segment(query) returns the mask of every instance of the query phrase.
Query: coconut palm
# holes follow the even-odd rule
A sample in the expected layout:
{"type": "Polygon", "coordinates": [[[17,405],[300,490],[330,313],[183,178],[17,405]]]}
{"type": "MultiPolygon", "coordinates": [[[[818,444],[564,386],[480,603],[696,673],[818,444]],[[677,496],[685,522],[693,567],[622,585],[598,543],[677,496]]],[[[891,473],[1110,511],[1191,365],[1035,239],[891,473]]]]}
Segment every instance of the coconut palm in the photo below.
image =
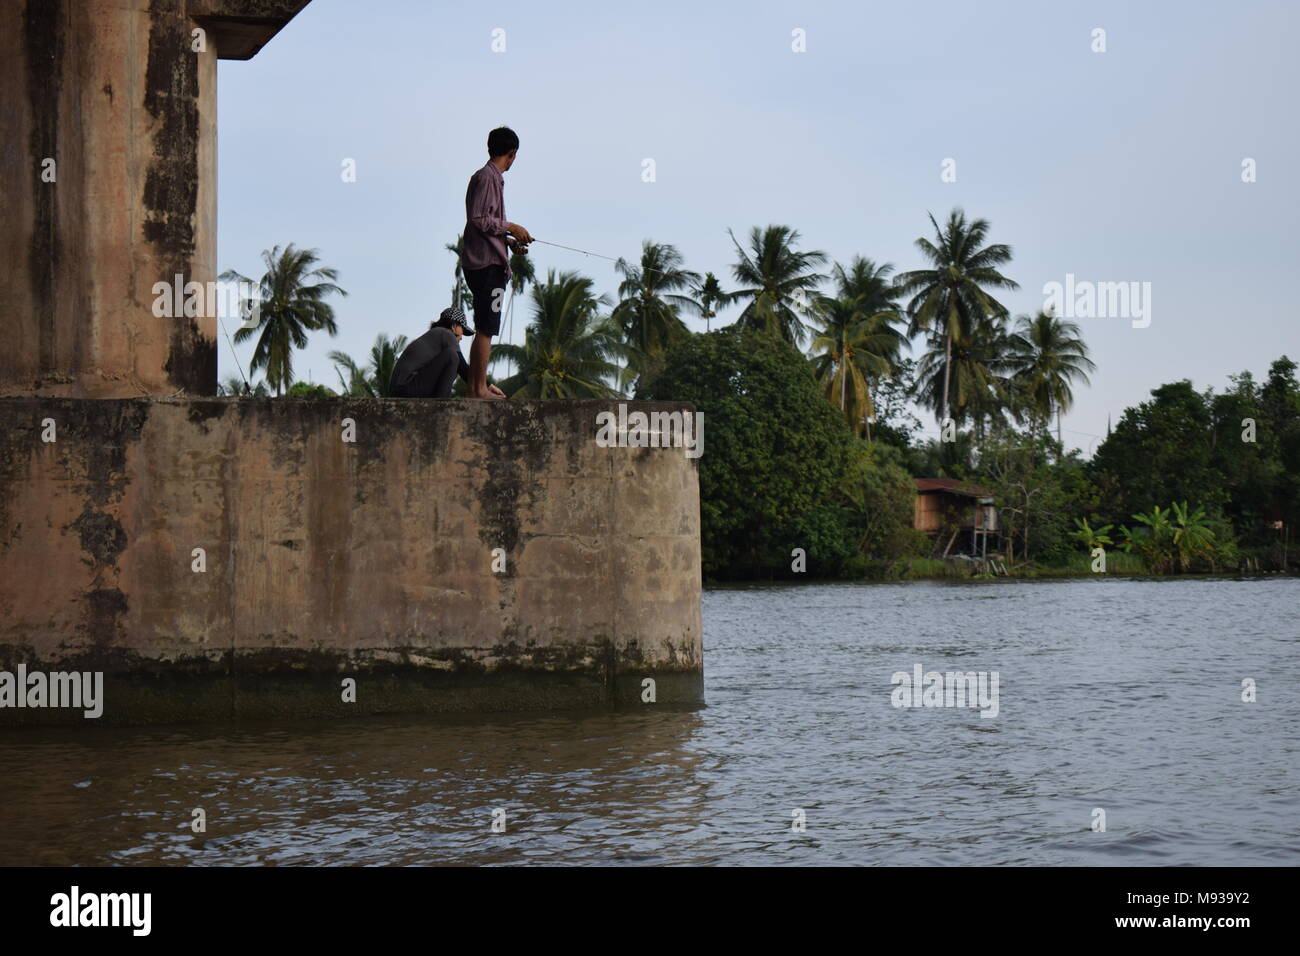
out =
{"type": "Polygon", "coordinates": [[[873,382],[894,373],[901,350],[911,344],[893,325],[902,321],[887,277],[893,266],[880,265],[856,256],[847,271],[837,263],[832,272],[837,294],[816,296],[811,320],[817,331],[812,345],[814,369],[827,399],[837,406],[855,432],[870,435],[868,420],[874,417],[873,382]]]}
{"type": "Polygon", "coordinates": [[[933,333],[927,339],[928,349],[922,355],[916,370],[916,397],[921,404],[938,412],[940,421],[950,418],[956,423],[972,422],[983,435],[985,421],[1001,423],[1020,414],[1017,396],[1010,379],[1009,340],[1003,320],[994,319],[979,324],[966,336],[955,340],[933,333]],[[945,396],[951,404],[943,412],[945,396]]]}
{"type": "Polygon", "coordinates": [[[462,266],[462,255],[464,248],[463,234],[458,234],[454,244],[444,244],[445,250],[455,255],[454,284],[452,292],[451,305],[467,311],[473,310],[473,297],[466,283],[462,266]]]}
{"type": "Polygon", "coordinates": [[[837,262],[832,270],[831,277],[839,297],[854,299],[864,314],[883,312],[893,314],[896,322],[903,322],[903,315],[897,302],[898,292],[890,277],[895,267],[889,263],[878,264],[868,258],[854,255],[847,270],[837,262]]]}
{"type": "Polygon", "coordinates": [[[776,333],[795,346],[802,346],[806,333],[798,312],[806,310],[808,299],[825,277],[814,270],[827,262],[827,256],[819,251],[799,252],[794,249],[800,234],[788,226],[770,225],[765,229],[751,228],[749,252],[743,249],[728,229],[739,258],[733,268],[733,275],[741,287],[728,295],[728,301],[748,301],[738,319],[740,325],[776,333]]]}
{"type": "Polygon", "coordinates": [[[530,283],[535,282],[535,269],[532,257],[526,254],[520,254],[512,252],[509,259],[511,276],[510,283],[512,294],[517,295],[522,294],[530,283]]]}
{"type": "Polygon", "coordinates": [[[218,386],[218,396],[258,397],[268,397],[269,394],[264,382],[259,382],[254,386],[240,376],[228,376],[225,381],[218,386]]]}
{"type": "Polygon", "coordinates": [[[390,340],[386,334],[380,333],[371,348],[367,365],[364,369],[348,355],[340,351],[331,351],[327,357],[335,364],[342,388],[341,394],[352,397],[391,397],[390,388],[392,373],[397,361],[407,344],[406,336],[400,335],[390,340]],[[345,380],[344,372],[348,373],[345,380]]]}
{"type": "Polygon", "coordinates": [[[700,316],[706,320],[706,333],[710,331],[709,321],[717,315],[717,307],[727,302],[729,297],[722,289],[715,275],[711,272],[707,272],[702,281],[692,289],[692,293],[700,307],[700,316]]]}
{"type": "MultiPolygon", "coordinates": [[[[348,295],[337,283],[337,270],[318,266],[319,259],[317,250],[298,249],[291,243],[282,250],[279,246],[261,253],[266,269],[259,283],[259,321],[254,328],[241,327],[234,333],[234,342],[239,343],[258,335],[250,365],[250,374],[264,368],[267,383],[279,396],[293,381],[292,350],[306,347],[308,331],[325,330],[332,336],[337,334],[333,307],[324,300],[331,294],[348,295]]],[[[224,281],[253,284],[252,280],[233,270],[226,270],[219,278],[224,281]]]]}
{"type": "Polygon", "coordinates": [[[572,272],[557,274],[553,270],[548,272],[546,284],[534,284],[532,291],[533,319],[526,331],[524,345],[502,344],[493,349],[493,360],[508,359],[518,371],[498,384],[511,397],[540,398],[610,398],[619,394],[608,384],[617,378],[620,368],[610,360],[624,353],[614,323],[599,315],[600,309],[611,304],[607,297],[594,295],[592,280],[572,272]]]}
{"type": "Polygon", "coordinates": [[[898,293],[912,296],[907,308],[912,321],[911,334],[925,332],[937,335],[943,342],[947,355],[942,363],[944,382],[939,410],[940,422],[949,417],[950,374],[953,366],[951,349],[972,336],[979,325],[990,318],[1008,315],[1008,310],[988,293],[986,288],[1015,290],[1019,286],[996,269],[1011,260],[1011,248],[1003,244],[984,245],[990,224],[982,218],[968,222],[963,211],[957,208],[952,210],[945,226],[940,228],[931,213],[928,217],[935,231],[935,243],[921,236],[914,244],[931,266],[899,275],[898,293]]]}
{"type": "Polygon", "coordinates": [[[1089,383],[1087,372],[1095,369],[1076,323],[1059,319],[1050,312],[1041,312],[1033,318],[1019,316],[1017,330],[1010,338],[1011,363],[1014,367],[1013,378],[1026,404],[1028,414],[1037,428],[1045,425],[1055,413],[1058,429],[1058,443],[1062,441],[1061,414],[1071,408],[1073,401],[1073,382],[1089,383]]]}
{"type": "Polygon", "coordinates": [[[701,281],[699,275],[683,268],[683,258],[671,244],[658,244],[646,239],[639,265],[633,266],[624,259],[617,260],[615,268],[624,277],[618,288],[619,301],[610,317],[620,331],[629,356],[628,374],[643,374],[653,372],[667,348],[690,334],[681,317],[682,312],[697,313],[701,306],[685,294],[701,281]]]}

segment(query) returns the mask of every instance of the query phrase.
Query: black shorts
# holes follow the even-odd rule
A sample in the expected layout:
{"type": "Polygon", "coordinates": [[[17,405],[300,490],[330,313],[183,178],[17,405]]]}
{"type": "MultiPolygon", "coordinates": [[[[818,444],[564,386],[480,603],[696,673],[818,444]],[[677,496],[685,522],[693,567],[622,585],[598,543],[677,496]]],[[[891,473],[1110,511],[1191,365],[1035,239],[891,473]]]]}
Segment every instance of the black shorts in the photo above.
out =
{"type": "Polygon", "coordinates": [[[490,336],[496,336],[500,334],[501,311],[504,307],[507,283],[505,265],[491,265],[480,269],[466,270],[464,274],[474,302],[474,327],[476,332],[490,336]]]}

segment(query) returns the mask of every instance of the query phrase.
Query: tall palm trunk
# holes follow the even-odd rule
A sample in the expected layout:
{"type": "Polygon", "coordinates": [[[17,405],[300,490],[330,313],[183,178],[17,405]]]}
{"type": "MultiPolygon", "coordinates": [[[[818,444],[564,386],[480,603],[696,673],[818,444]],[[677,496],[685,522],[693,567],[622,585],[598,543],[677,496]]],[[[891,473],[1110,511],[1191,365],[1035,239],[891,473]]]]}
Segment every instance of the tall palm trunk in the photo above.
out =
{"type": "Polygon", "coordinates": [[[951,332],[945,334],[946,348],[943,401],[943,414],[941,423],[946,422],[948,418],[949,398],[949,385],[951,365],[951,356],[952,352],[951,345],[951,332]]]}
{"type": "Polygon", "coordinates": [[[841,409],[842,415],[846,410],[847,371],[846,360],[846,346],[842,343],[840,362],[841,392],[841,409]]]}

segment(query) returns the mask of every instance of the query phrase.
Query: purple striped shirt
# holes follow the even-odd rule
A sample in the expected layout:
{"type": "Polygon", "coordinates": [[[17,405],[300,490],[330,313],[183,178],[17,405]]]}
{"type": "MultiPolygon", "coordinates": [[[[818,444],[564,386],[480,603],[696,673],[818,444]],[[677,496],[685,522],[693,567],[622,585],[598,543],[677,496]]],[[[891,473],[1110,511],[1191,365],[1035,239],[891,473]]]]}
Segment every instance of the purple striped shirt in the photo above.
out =
{"type": "Polygon", "coordinates": [[[504,181],[501,171],[490,161],[473,174],[469,182],[466,195],[466,222],[461,263],[464,270],[480,269],[490,265],[503,265],[508,279],[510,275],[508,249],[505,241],[508,221],[505,216],[503,195],[504,181]]]}

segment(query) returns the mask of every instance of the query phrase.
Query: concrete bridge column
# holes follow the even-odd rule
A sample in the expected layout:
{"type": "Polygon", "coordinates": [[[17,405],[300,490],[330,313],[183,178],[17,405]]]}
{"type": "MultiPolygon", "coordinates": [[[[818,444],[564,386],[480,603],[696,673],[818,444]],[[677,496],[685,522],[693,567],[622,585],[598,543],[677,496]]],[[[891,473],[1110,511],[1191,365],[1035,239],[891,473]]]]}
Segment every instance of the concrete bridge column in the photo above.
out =
{"type": "Polygon", "coordinates": [[[216,393],[216,317],[156,317],[154,285],[159,282],[216,280],[216,59],[250,59],[308,0],[4,0],[0,5],[0,140],[0,324],[6,345],[0,352],[0,394],[99,398],[216,393]]]}

